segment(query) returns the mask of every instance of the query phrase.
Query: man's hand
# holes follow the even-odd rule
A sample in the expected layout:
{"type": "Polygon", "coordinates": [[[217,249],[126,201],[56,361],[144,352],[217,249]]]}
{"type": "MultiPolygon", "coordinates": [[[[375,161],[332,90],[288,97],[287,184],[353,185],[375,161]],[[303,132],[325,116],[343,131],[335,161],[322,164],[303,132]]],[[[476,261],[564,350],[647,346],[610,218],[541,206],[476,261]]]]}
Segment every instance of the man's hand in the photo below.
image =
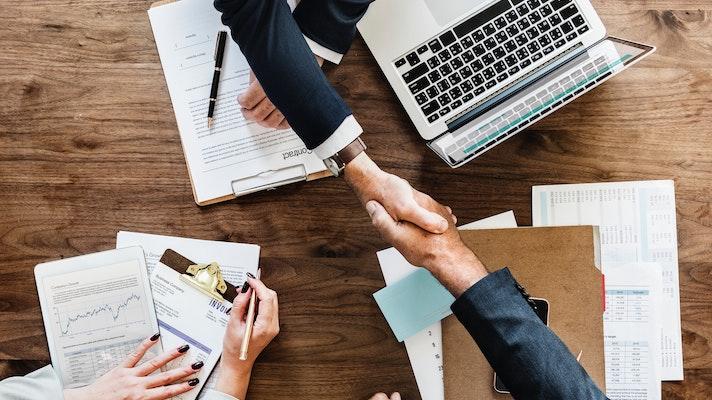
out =
{"type": "Polygon", "coordinates": [[[366,204],[366,208],[372,220],[374,227],[379,231],[383,238],[394,246],[411,264],[427,268],[456,298],[463,293],[475,283],[487,275],[487,270],[474,253],[463,243],[455,226],[456,220],[449,208],[441,205],[428,196],[428,200],[424,206],[451,221],[443,234],[433,234],[422,229],[409,222],[395,220],[378,201],[371,200],[366,204]]]}
{"type": "Polygon", "coordinates": [[[365,153],[361,153],[346,166],[344,176],[359,198],[364,206],[371,200],[375,200],[381,204],[395,221],[408,221],[432,233],[444,233],[448,227],[448,219],[425,207],[435,201],[428,196],[412,188],[408,182],[397,176],[382,171],[365,153]]]}
{"type": "Polygon", "coordinates": [[[255,77],[252,72],[250,75],[250,84],[247,90],[238,97],[238,102],[242,108],[243,114],[247,120],[256,122],[260,125],[265,127],[277,129],[288,129],[290,126],[284,116],[273,104],[266,95],[260,83],[255,77]]]}
{"type": "MultiPolygon", "coordinates": [[[[261,85],[252,72],[250,74],[250,84],[247,90],[238,97],[238,103],[242,108],[243,114],[247,120],[255,122],[262,126],[281,130],[290,128],[290,125],[284,116],[276,107],[267,96],[261,85]]],[[[315,56],[317,63],[321,66],[324,60],[320,56],[315,56]]]]}

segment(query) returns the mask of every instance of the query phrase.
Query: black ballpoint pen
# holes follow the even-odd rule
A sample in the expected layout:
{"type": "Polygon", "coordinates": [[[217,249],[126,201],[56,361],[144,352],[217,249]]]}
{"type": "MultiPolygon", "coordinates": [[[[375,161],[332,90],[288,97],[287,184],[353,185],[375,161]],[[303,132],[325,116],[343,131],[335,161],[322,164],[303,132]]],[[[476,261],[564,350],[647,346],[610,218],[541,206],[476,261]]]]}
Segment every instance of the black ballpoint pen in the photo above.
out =
{"type": "Polygon", "coordinates": [[[209,101],[207,122],[208,128],[211,128],[213,121],[213,116],[217,97],[220,75],[222,67],[223,58],[227,35],[227,31],[219,31],[218,33],[215,54],[215,65],[209,101]]]}

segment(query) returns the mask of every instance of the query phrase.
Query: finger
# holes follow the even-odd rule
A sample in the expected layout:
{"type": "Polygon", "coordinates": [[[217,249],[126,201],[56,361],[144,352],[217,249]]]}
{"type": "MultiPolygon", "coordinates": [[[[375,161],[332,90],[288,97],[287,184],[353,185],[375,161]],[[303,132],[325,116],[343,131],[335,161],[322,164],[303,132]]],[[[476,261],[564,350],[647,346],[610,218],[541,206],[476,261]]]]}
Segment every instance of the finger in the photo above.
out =
{"type": "Polygon", "coordinates": [[[238,318],[240,321],[245,318],[250,299],[250,295],[251,293],[248,285],[248,291],[239,293],[235,298],[233,302],[233,307],[231,313],[231,318],[238,318]]]}
{"type": "Polygon", "coordinates": [[[268,323],[272,323],[278,319],[278,301],[276,292],[268,288],[261,280],[249,278],[249,284],[255,292],[258,299],[260,300],[257,318],[262,320],[268,323]]]}
{"type": "Polygon", "coordinates": [[[401,400],[401,394],[400,396],[399,392],[395,392],[391,395],[391,399],[389,400],[401,400]]]}
{"type": "Polygon", "coordinates": [[[254,80],[248,87],[246,91],[238,96],[238,102],[242,107],[247,109],[251,109],[258,105],[266,96],[265,92],[258,81],[254,80]]]}
{"type": "Polygon", "coordinates": [[[164,372],[146,377],[146,387],[150,388],[172,384],[182,380],[187,377],[196,373],[202,368],[204,364],[201,360],[188,366],[177,368],[164,372]]]}
{"type": "Polygon", "coordinates": [[[276,108],[265,118],[264,123],[264,125],[270,128],[276,128],[284,121],[284,117],[282,113],[277,109],[276,108]]]}
{"type": "Polygon", "coordinates": [[[384,393],[377,393],[373,395],[370,400],[389,400],[389,397],[384,393]]]}
{"type": "Polygon", "coordinates": [[[401,219],[408,221],[430,232],[438,234],[443,233],[446,231],[449,225],[447,220],[439,214],[426,208],[414,200],[412,202],[408,202],[405,206],[398,210],[398,214],[401,219]]]}
{"type": "Polygon", "coordinates": [[[146,376],[161,368],[169,362],[179,357],[184,356],[187,351],[189,350],[190,346],[186,344],[157,356],[136,368],[136,372],[138,376],[146,376]]]}
{"type": "Polygon", "coordinates": [[[452,214],[452,210],[451,207],[447,206],[445,206],[445,210],[446,209],[448,213],[452,214]]]}
{"type": "Polygon", "coordinates": [[[278,125],[277,129],[282,130],[291,128],[290,127],[290,125],[286,118],[278,125]]]}
{"type": "Polygon", "coordinates": [[[380,203],[374,200],[372,200],[366,203],[366,209],[370,216],[374,227],[378,230],[385,240],[392,243],[396,237],[397,231],[397,223],[390,215],[380,203]]]}
{"type": "Polygon", "coordinates": [[[267,117],[275,110],[275,107],[268,98],[264,98],[261,102],[251,109],[243,109],[243,115],[249,120],[260,122],[264,122],[267,117]]]}
{"type": "Polygon", "coordinates": [[[195,378],[188,381],[172,385],[153,388],[146,391],[144,399],[149,400],[162,400],[171,398],[194,389],[199,382],[198,378],[195,378]]]}
{"type": "Polygon", "coordinates": [[[157,333],[150,338],[146,339],[142,342],[139,345],[120,365],[121,367],[126,368],[132,368],[142,359],[145,354],[151,347],[157,343],[159,338],[160,334],[157,333]]]}

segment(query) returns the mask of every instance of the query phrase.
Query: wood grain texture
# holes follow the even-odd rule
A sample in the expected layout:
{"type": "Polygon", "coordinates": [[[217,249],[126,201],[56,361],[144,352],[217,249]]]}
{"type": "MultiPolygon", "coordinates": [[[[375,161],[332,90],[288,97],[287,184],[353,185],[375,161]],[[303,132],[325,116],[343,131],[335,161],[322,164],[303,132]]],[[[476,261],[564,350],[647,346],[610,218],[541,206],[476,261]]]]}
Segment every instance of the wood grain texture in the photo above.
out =
{"type": "MultiPolygon", "coordinates": [[[[280,292],[282,332],[256,368],[250,391],[251,398],[285,398],[365,399],[375,391],[399,390],[409,399],[420,398],[403,346],[396,343],[370,295],[383,284],[374,251],[388,246],[372,230],[366,215],[343,182],[332,178],[284,188],[200,209],[194,205],[176,125],[146,13],[150,1],[45,0],[35,1],[0,0],[0,307],[0,377],[26,373],[47,362],[48,356],[32,271],[39,262],[112,248],[117,230],[133,230],[262,245],[267,282],[280,292]]],[[[665,399],[707,399],[712,397],[712,143],[712,3],[705,0],[593,0],[610,34],[658,46],[654,55],[550,117],[458,170],[451,170],[423,145],[360,37],[339,66],[326,68],[330,79],[351,106],[366,132],[364,137],[376,162],[453,208],[462,223],[513,208],[521,225],[531,224],[531,185],[541,184],[672,178],[676,181],[685,382],[663,384],[665,399]]]]}

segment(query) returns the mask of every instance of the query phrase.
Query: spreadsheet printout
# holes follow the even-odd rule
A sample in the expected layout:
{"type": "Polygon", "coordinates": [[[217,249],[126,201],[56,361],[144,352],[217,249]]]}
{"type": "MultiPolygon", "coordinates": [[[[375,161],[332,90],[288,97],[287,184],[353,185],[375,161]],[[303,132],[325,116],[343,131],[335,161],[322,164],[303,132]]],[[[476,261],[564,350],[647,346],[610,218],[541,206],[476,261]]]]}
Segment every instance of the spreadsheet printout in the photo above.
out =
{"type": "Polygon", "coordinates": [[[534,226],[589,225],[598,225],[600,229],[602,265],[604,275],[609,266],[638,262],[658,262],[662,268],[661,323],[662,337],[661,342],[662,380],[683,380],[683,365],[681,331],[676,216],[674,182],[670,180],[534,186],[532,190],[532,217],[534,226]]]}

